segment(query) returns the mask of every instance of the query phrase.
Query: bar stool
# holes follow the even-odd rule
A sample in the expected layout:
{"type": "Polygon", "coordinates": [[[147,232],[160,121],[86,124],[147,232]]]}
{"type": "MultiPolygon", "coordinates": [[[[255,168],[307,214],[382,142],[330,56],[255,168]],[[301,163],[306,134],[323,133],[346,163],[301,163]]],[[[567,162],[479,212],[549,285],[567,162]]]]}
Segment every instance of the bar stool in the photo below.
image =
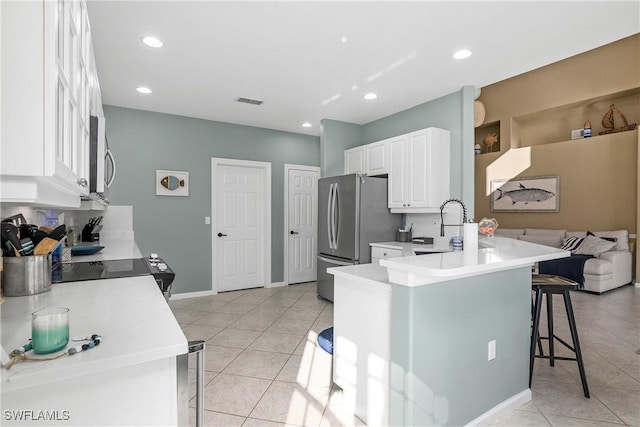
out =
{"type": "Polygon", "coordinates": [[[529,387],[531,387],[535,357],[549,359],[551,367],[555,365],[555,360],[569,360],[577,362],[580,374],[584,394],[586,398],[590,397],[577,331],[570,295],[570,291],[578,288],[577,283],[563,277],[554,275],[538,274],[532,276],[532,290],[535,294],[535,299],[532,303],[532,317],[533,323],[530,347],[530,362],[529,387]],[[563,295],[573,346],[573,347],[553,333],[553,294],[559,294],[563,295]],[[539,335],[539,327],[543,294],[546,295],[548,336],[544,337],[539,335]],[[556,340],[575,353],[575,358],[556,356],[554,350],[554,340],[556,340]],[[549,356],[544,355],[541,343],[542,338],[548,340],[549,350],[549,356]],[[536,344],[540,354],[536,354],[536,344]]]}

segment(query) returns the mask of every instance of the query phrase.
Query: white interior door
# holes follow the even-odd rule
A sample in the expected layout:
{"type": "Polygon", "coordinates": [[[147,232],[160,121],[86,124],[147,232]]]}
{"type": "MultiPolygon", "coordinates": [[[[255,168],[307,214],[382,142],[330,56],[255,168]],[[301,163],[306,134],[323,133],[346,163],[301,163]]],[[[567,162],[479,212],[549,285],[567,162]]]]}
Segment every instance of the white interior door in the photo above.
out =
{"type": "Polygon", "coordinates": [[[214,291],[225,291],[265,286],[269,278],[266,273],[267,252],[266,248],[267,234],[267,193],[266,188],[267,174],[270,182],[270,172],[263,167],[247,166],[241,161],[234,162],[239,164],[225,164],[217,161],[225,159],[214,159],[212,166],[212,197],[214,218],[212,233],[212,241],[214,291]]]}
{"type": "Polygon", "coordinates": [[[317,280],[317,262],[316,258],[317,246],[317,209],[319,168],[298,169],[294,166],[287,168],[287,223],[285,227],[288,250],[287,258],[288,262],[288,283],[299,283],[317,280]]]}

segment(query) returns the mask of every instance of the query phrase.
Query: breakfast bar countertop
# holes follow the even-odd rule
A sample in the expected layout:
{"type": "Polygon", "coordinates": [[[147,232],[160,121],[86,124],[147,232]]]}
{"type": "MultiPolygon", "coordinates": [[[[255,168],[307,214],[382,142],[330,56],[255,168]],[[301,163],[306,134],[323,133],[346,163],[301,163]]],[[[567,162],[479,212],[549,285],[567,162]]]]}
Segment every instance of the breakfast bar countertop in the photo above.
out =
{"type": "Polygon", "coordinates": [[[478,249],[470,249],[445,253],[438,253],[425,256],[414,256],[399,258],[388,258],[380,260],[380,265],[387,267],[390,282],[410,287],[419,286],[515,268],[534,264],[536,262],[566,257],[570,256],[570,252],[555,248],[503,237],[480,238],[478,249]]]}

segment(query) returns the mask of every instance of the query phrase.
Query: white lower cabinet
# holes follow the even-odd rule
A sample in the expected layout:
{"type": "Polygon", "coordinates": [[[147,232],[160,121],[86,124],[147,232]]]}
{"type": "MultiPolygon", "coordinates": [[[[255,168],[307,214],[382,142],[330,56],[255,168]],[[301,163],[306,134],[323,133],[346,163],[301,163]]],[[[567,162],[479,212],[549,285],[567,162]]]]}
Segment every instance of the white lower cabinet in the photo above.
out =
{"type": "Polygon", "coordinates": [[[27,2],[1,2],[1,20],[2,56],[1,61],[2,107],[1,111],[0,184],[3,189],[0,202],[71,207],[80,206],[81,196],[88,195],[89,183],[89,118],[92,106],[101,103],[90,34],[88,15],[85,2],[78,0],[45,1],[27,2]]]}
{"type": "Polygon", "coordinates": [[[399,257],[404,256],[404,251],[401,249],[396,249],[381,247],[371,246],[371,259],[373,264],[379,264],[380,259],[399,257]]]}
{"type": "Polygon", "coordinates": [[[392,212],[432,212],[438,209],[441,203],[449,198],[450,192],[450,133],[446,130],[435,128],[428,128],[391,139],[389,143],[389,181],[388,206],[392,212]]]}

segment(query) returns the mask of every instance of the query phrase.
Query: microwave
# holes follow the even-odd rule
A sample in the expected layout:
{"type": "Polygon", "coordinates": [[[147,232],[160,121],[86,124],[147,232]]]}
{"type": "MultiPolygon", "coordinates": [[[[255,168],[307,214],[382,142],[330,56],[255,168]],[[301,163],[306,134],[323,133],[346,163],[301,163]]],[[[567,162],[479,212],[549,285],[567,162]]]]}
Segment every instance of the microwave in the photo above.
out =
{"type": "Polygon", "coordinates": [[[112,183],[115,177],[116,168],[114,158],[110,150],[109,150],[104,117],[90,116],[90,120],[89,171],[89,198],[93,200],[109,203],[108,190],[112,183]]]}

